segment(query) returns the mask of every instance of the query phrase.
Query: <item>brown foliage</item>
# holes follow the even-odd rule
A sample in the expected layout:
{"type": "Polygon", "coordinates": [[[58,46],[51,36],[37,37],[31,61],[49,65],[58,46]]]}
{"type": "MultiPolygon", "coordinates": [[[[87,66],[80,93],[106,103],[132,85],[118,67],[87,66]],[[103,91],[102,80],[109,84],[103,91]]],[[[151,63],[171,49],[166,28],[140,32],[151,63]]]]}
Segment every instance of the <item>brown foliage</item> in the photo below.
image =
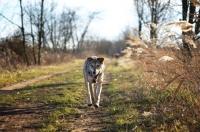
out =
{"type": "Polygon", "coordinates": [[[181,88],[184,89],[190,90],[196,94],[196,96],[199,102],[200,102],[200,94],[199,90],[200,78],[200,54],[197,49],[193,49],[192,52],[193,57],[191,61],[188,63],[185,59],[185,55],[179,50],[162,49],[158,49],[157,52],[154,57],[150,57],[150,58],[146,57],[141,59],[140,64],[144,70],[145,71],[144,75],[144,79],[145,79],[147,85],[153,89],[158,90],[163,90],[170,87],[175,87],[175,91],[171,98],[171,99],[168,104],[171,104],[175,98],[175,97],[181,88]],[[167,55],[173,58],[175,59],[171,61],[160,61],[159,58],[164,55],[167,55]]]}
{"type": "MultiPolygon", "coordinates": [[[[23,48],[22,41],[21,37],[17,36],[12,36],[11,38],[1,39],[0,44],[0,69],[5,69],[12,70],[13,68],[15,69],[26,66],[26,62],[24,54],[24,50],[23,48]]],[[[69,54],[64,53],[61,51],[57,51],[57,53],[54,52],[50,49],[43,49],[41,62],[42,62],[43,65],[55,64],[56,63],[61,63],[65,62],[69,60],[69,58],[73,58],[73,56],[69,54]]],[[[27,41],[26,43],[26,47],[27,53],[29,60],[32,65],[34,64],[34,60],[33,56],[32,51],[33,50],[31,46],[27,41]]]]}
{"type": "MultiPolygon", "coordinates": [[[[17,68],[19,64],[23,65],[25,62],[24,56],[23,52],[24,53],[23,49],[22,40],[18,37],[14,37],[10,38],[2,39],[0,43],[0,54],[1,58],[0,62],[1,66],[0,67],[5,68],[12,67],[17,68]]],[[[31,51],[31,48],[27,46],[28,55],[31,61],[32,57],[30,53],[32,52],[31,51]]]]}

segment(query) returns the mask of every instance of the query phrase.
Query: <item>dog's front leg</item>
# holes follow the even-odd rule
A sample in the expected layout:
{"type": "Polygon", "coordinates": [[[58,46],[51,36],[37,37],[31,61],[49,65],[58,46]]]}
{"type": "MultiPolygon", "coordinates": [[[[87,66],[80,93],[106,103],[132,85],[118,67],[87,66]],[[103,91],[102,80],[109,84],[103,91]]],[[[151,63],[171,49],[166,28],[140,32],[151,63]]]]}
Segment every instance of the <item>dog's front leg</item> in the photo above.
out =
{"type": "Polygon", "coordinates": [[[99,107],[100,99],[100,97],[102,89],[102,84],[104,76],[104,73],[102,73],[99,77],[97,81],[96,86],[95,93],[96,91],[95,96],[96,102],[94,106],[97,108],[99,107]]]}
{"type": "Polygon", "coordinates": [[[87,89],[88,99],[88,103],[87,101],[88,105],[88,106],[92,106],[92,102],[91,93],[90,86],[89,82],[86,82],[85,84],[87,89]]]}
{"type": "Polygon", "coordinates": [[[93,86],[93,84],[91,83],[89,83],[90,90],[92,102],[92,104],[95,104],[94,91],[95,93],[93,86]]]}
{"type": "Polygon", "coordinates": [[[97,108],[99,107],[100,99],[100,97],[102,89],[102,84],[103,83],[99,82],[95,85],[97,85],[97,88],[95,92],[96,92],[96,96],[95,94],[96,98],[96,102],[94,106],[97,108]]]}

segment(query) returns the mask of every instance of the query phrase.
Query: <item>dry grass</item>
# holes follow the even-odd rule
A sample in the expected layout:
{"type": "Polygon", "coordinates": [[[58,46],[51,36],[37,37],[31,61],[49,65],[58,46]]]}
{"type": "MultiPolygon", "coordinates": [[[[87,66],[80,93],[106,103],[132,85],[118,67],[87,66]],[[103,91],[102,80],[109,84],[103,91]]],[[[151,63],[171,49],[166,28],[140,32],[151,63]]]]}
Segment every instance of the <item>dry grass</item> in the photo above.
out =
{"type": "MultiPolygon", "coordinates": [[[[153,129],[155,131],[195,131],[199,130],[199,126],[200,118],[199,114],[200,110],[199,103],[200,105],[200,94],[199,90],[200,80],[200,54],[198,49],[192,49],[192,59],[188,62],[184,53],[180,50],[175,50],[171,48],[157,48],[155,49],[147,49],[154,51],[149,54],[141,54],[140,56],[136,55],[132,57],[136,61],[135,65],[140,68],[144,71],[143,75],[141,78],[141,83],[140,87],[142,86],[149,90],[148,100],[150,101],[150,109],[151,107],[150,113],[156,111],[157,117],[162,118],[163,124],[158,127],[158,126],[153,129]],[[162,61],[158,60],[163,56],[166,56],[166,55],[175,59],[171,61],[162,61]]],[[[143,91],[139,94],[141,95],[145,92],[143,91]]]]}
{"type": "Polygon", "coordinates": [[[186,89],[192,91],[196,96],[200,103],[199,92],[199,86],[200,82],[199,81],[200,75],[199,73],[200,69],[199,65],[200,59],[200,53],[196,50],[193,51],[193,57],[189,64],[184,61],[184,57],[180,51],[164,50],[159,50],[158,48],[158,51],[155,57],[149,57],[151,58],[146,57],[142,59],[141,58],[139,65],[142,66],[143,70],[145,71],[144,78],[147,85],[153,89],[157,90],[161,90],[172,87],[176,90],[171,98],[170,103],[171,104],[173,100],[174,100],[177,93],[180,89],[186,89]],[[163,54],[167,55],[173,58],[175,59],[171,61],[159,61],[160,56],[164,55],[163,54]]]}
{"type": "Polygon", "coordinates": [[[174,100],[178,92],[182,89],[186,89],[192,92],[200,104],[200,92],[199,88],[200,82],[200,74],[199,76],[200,69],[199,65],[200,61],[200,55],[198,47],[198,42],[195,41],[193,30],[193,25],[185,21],[180,21],[178,22],[170,22],[163,25],[163,29],[168,29],[166,33],[163,38],[161,38],[155,43],[147,43],[151,46],[144,46],[145,39],[140,40],[133,35],[129,35],[129,40],[127,41],[128,47],[125,53],[127,56],[127,54],[134,59],[138,59],[138,66],[142,68],[145,72],[144,75],[144,79],[147,86],[154,90],[162,90],[172,88],[175,90],[169,102],[170,105],[174,100]],[[171,26],[175,26],[180,28],[183,33],[174,35],[172,37],[176,39],[171,39],[171,32],[168,28],[171,26]],[[138,48],[143,48],[145,52],[135,53],[135,49],[140,49],[138,48]],[[175,44],[178,48],[163,45],[168,44],[168,42],[175,44]],[[170,60],[161,60],[160,58],[164,56],[172,59],[170,60]],[[160,46],[156,46],[159,42],[163,42],[160,46]]]}
{"type": "MultiPolygon", "coordinates": [[[[163,120],[163,124],[159,127],[152,130],[157,131],[198,131],[200,119],[199,115],[200,109],[199,105],[200,103],[200,55],[198,43],[194,38],[194,34],[192,30],[192,26],[186,22],[179,22],[177,23],[167,23],[170,25],[175,24],[175,26],[179,26],[184,34],[178,35],[172,35],[175,39],[171,39],[171,35],[171,31],[167,32],[163,39],[157,41],[162,42],[161,47],[157,46],[156,47],[156,43],[150,43],[148,48],[143,48],[147,51],[139,54],[138,54],[133,51],[138,47],[137,42],[134,37],[130,37],[130,41],[127,41],[129,45],[131,50],[127,50],[128,54],[132,59],[137,60],[136,65],[141,68],[144,72],[143,76],[141,79],[142,84],[145,88],[149,89],[150,94],[149,99],[151,103],[151,110],[152,114],[155,110],[161,116],[163,120]],[[169,61],[159,59],[164,56],[167,56],[173,59],[169,61]],[[170,48],[169,43],[173,43],[177,46],[170,48]],[[167,48],[163,45],[168,44],[167,48]],[[151,102],[156,102],[154,104],[151,102]],[[167,118],[165,117],[167,114],[167,118]]],[[[146,41],[143,39],[144,43],[146,41]]]]}

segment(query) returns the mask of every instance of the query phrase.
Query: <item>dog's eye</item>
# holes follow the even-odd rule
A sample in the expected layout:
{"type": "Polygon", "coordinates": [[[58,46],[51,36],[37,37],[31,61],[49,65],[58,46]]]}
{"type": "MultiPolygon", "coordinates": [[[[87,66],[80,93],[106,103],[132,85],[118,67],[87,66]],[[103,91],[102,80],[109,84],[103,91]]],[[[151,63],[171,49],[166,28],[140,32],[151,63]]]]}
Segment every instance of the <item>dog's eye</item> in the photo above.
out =
{"type": "Polygon", "coordinates": [[[91,67],[94,67],[92,64],[91,67]]]}
{"type": "Polygon", "coordinates": [[[101,66],[99,65],[97,65],[97,68],[101,66]]]}

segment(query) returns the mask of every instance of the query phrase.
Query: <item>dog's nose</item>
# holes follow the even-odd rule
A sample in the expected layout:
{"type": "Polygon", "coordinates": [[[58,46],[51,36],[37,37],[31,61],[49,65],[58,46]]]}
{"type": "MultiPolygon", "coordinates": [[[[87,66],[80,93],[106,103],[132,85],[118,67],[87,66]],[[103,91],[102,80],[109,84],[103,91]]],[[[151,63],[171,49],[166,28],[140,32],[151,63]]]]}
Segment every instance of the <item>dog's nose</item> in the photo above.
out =
{"type": "Polygon", "coordinates": [[[93,74],[96,74],[95,70],[94,72],[93,70],[93,74]]]}

